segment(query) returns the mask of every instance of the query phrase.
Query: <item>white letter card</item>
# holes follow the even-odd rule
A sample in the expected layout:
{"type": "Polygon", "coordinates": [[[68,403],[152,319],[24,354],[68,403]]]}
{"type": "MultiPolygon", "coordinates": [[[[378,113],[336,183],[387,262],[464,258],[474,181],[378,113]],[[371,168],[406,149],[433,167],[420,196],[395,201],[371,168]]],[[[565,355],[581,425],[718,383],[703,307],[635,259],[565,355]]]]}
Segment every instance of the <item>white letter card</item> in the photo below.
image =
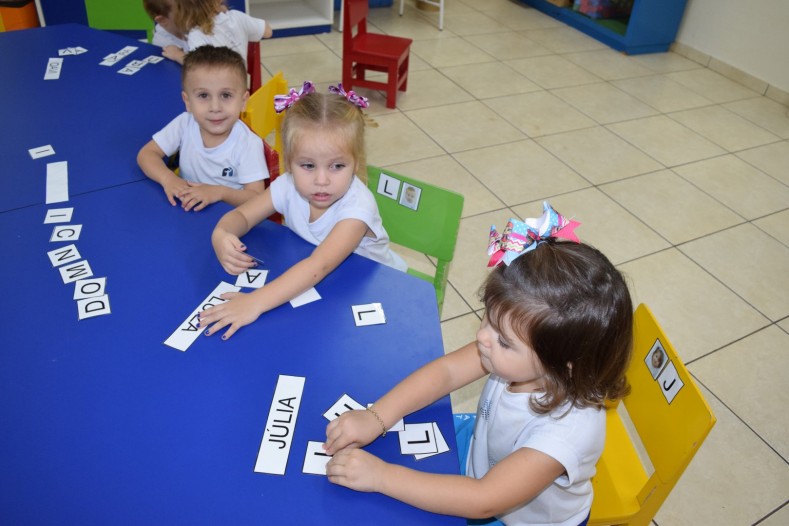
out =
{"type": "Polygon", "coordinates": [[[280,375],[278,379],[254,470],[258,473],[263,473],[284,475],[292,442],[306,378],[283,375],[280,375]]]}

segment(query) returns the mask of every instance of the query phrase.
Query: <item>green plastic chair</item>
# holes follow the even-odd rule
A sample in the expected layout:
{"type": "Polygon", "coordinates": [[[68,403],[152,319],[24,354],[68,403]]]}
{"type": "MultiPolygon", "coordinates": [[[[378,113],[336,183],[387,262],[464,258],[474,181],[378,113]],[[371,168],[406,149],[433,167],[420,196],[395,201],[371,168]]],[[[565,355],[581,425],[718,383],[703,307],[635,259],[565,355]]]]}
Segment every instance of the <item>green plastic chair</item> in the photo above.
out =
{"type": "Polygon", "coordinates": [[[141,0],[84,0],[89,26],[93,28],[105,30],[135,30],[146,31],[148,42],[152,41],[154,22],[145,11],[141,0]]]}
{"type": "Polygon", "coordinates": [[[443,306],[450,262],[452,261],[457,239],[464,200],[463,196],[455,192],[373,166],[368,166],[368,187],[374,194],[384,226],[392,242],[423,253],[436,259],[436,270],[434,276],[409,268],[408,273],[432,283],[435,289],[439,315],[443,306]],[[415,197],[413,201],[407,200],[411,196],[415,197]]]}

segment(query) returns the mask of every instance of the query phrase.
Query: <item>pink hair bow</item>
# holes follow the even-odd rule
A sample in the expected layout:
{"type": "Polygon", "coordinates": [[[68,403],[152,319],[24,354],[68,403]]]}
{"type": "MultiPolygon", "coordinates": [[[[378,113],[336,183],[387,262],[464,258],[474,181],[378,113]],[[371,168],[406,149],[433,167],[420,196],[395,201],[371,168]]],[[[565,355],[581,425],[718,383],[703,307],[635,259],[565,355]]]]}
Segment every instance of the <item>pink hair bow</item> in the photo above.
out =
{"type": "Polygon", "coordinates": [[[291,88],[288,94],[284,95],[274,95],[274,105],[276,113],[280,113],[289,108],[304,95],[316,92],[313,83],[309,81],[305,81],[301,89],[297,92],[295,89],[291,88]]]}
{"type": "Polygon", "coordinates": [[[340,95],[344,97],[351,103],[355,105],[360,108],[364,109],[369,107],[369,103],[367,98],[357,94],[353,91],[346,92],[343,87],[341,83],[337,86],[329,86],[329,92],[340,95]]]}
{"type": "Polygon", "coordinates": [[[508,265],[519,256],[536,248],[539,242],[552,238],[565,239],[578,243],[580,242],[574,231],[581,223],[567,219],[552,208],[547,201],[543,203],[544,211],[539,218],[528,218],[523,221],[511,218],[500,235],[494,226],[491,227],[487,254],[491,257],[487,267],[494,267],[503,263],[508,265]]]}

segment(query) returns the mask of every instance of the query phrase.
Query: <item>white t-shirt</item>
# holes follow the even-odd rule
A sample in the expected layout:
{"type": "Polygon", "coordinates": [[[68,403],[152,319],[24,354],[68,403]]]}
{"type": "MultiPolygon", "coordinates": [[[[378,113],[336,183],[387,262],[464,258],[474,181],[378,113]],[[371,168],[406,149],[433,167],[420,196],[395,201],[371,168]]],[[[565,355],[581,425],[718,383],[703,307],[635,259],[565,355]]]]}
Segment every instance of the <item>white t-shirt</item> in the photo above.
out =
{"type": "Polygon", "coordinates": [[[187,36],[188,49],[192,50],[203,45],[225,46],[239,53],[246,63],[247,57],[248,43],[261,40],[266,28],[266,22],[261,19],[254,18],[243,12],[232,10],[218,13],[214,19],[213,34],[207,35],[199,27],[191,29],[187,36]]]}
{"type": "Polygon", "coordinates": [[[189,181],[207,184],[227,186],[236,189],[242,189],[245,184],[270,178],[265,161],[262,140],[256,135],[240,120],[235,123],[227,139],[221,144],[212,148],[206,148],[203,143],[199,126],[190,112],[184,112],[171,121],[161,130],[153,135],[153,139],[168,157],[179,151],[179,173],[182,178],[189,181]]]}
{"type": "Polygon", "coordinates": [[[185,51],[188,49],[188,45],[186,41],[178,38],[163,28],[158,24],[156,23],[152,40],[152,44],[163,48],[169,45],[173,45],[185,51]]]}
{"type": "Polygon", "coordinates": [[[293,176],[288,172],[275,179],[270,186],[271,195],[274,207],[284,217],[285,225],[305,240],[317,246],[326,238],[337,223],[345,219],[356,219],[364,222],[376,237],[364,237],[354,252],[378,262],[402,271],[408,270],[405,261],[390,249],[388,235],[384,229],[374,196],[362,181],[355,177],[345,195],[328,208],[317,221],[310,223],[309,218],[310,213],[309,202],[298,193],[293,182],[293,176]]]}
{"type": "Polygon", "coordinates": [[[531,397],[540,397],[543,393],[513,393],[507,390],[507,382],[492,374],[484,387],[479,402],[477,417],[467,465],[467,475],[480,479],[497,463],[520,448],[527,447],[547,454],[562,464],[566,472],[529,503],[497,518],[508,526],[543,526],[550,525],[577,526],[587,517],[593,499],[591,480],[605,441],[605,412],[596,408],[568,409],[566,403],[547,415],[539,415],[531,410],[529,404],[531,397]]]}

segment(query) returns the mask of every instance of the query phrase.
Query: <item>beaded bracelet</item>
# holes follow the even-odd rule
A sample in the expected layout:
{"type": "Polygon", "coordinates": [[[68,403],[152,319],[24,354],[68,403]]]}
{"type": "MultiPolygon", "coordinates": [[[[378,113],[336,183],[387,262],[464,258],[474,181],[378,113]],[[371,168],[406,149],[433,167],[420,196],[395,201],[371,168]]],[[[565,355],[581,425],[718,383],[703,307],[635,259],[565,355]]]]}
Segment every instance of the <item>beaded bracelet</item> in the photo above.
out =
{"type": "Polygon", "coordinates": [[[382,419],[374,409],[373,410],[371,406],[369,406],[365,408],[367,410],[373,414],[380,424],[382,428],[382,432],[381,436],[383,437],[387,434],[387,430],[384,423],[382,419]]]}

